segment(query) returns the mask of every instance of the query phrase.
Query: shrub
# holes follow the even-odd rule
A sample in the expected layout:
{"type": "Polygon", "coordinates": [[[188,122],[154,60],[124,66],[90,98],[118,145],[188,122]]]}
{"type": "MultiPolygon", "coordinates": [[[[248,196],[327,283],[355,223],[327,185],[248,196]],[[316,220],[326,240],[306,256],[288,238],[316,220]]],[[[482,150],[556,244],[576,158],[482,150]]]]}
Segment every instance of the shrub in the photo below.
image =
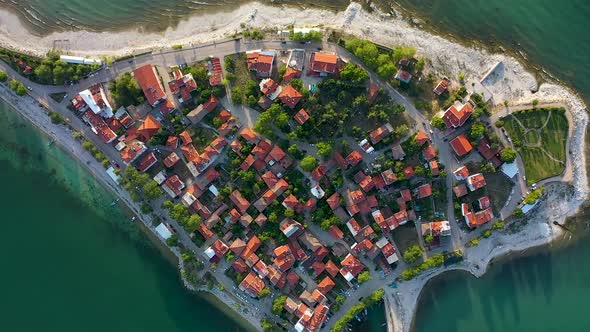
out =
{"type": "Polygon", "coordinates": [[[422,257],[423,251],[423,249],[418,245],[413,245],[409,247],[408,247],[404,253],[403,254],[403,259],[409,264],[411,264],[415,262],[418,258],[422,257]]]}
{"type": "Polygon", "coordinates": [[[488,238],[492,235],[492,231],[490,229],[486,229],[488,230],[483,231],[482,235],[484,238],[488,238]]]}
{"type": "Polygon", "coordinates": [[[179,50],[183,48],[183,46],[184,45],[176,44],[172,46],[172,49],[177,50],[179,50]]]}
{"type": "Polygon", "coordinates": [[[495,230],[503,229],[505,227],[505,223],[502,221],[497,221],[497,222],[493,224],[492,229],[495,230]]]}
{"type": "Polygon", "coordinates": [[[478,238],[475,238],[470,241],[469,240],[468,246],[473,247],[479,245],[480,242],[478,238]]]}

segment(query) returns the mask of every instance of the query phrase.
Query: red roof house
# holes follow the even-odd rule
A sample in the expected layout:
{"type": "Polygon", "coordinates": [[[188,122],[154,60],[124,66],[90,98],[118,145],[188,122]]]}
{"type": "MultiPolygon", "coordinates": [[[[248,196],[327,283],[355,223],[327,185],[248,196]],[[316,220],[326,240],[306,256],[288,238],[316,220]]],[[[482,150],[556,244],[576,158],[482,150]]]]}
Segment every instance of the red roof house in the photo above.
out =
{"type": "Polygon", "coordinates": [[[319,52],[312,52],[310,59],[310,67],[312,71],[317,73],[321,76],[325,76],[337,73],[339,69],[339,59],[335,54],[331,54],[319,52]]]}
{"type": "Polygon", "coordinates": [[[467,138],[464,134],[460,134],[460,135],[451,140],[449,143],[453,149],[456,154],[460,157],[464,156],[470,152],[473,148],[471,144],[467,138]]]}
{"type": "Polygon", "coordinates": [[[310,117],[308,113],[302,108],[294,115],[295,120],[300,124],[304,124],[310,117]]]}
{"type": "Polygon", "coordinates": [[[459,107],[454,106],[456,105],[451,105],[445,112],[443,116],[444,121],[449,128],[457,128],[463,126],[469,118],[473,112],[473,110],[470,104],[467,103],[459,107]]]}
{"type": "Polygon", "coordinates": [[[147,64],[133,71],[133,75],[138,84],[142,89],[147,101],[150,105],[155,106],[166,98],[166,95],[161,84],[156,74],[155,68],[151,64],[147,64]]]}
{"type": "Polygon", "coordinates": [[[303,97],[303,95],[289,84],[282,90],[278,97],[281,101],[282,102],[290,108],[293,109],[299,102],[303,97]]]}

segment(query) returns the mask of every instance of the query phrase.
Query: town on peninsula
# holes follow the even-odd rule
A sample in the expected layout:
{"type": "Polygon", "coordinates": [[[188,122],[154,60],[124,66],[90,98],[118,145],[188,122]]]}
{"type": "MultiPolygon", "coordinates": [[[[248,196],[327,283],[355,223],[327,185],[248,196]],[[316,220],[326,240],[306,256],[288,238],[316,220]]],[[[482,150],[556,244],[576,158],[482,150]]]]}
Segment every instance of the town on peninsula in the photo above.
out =
{"type": "Polygon", "coordinates": [[[388,331],[410,331],[422,287],[435,276],[450,270],[464,270],[480,277],[495,258],[551,242],[566,233],[565,218],[575,214],[588,196],[585,159],[586,106],[566,87],[550,83],[541,84],[512,56],[460,45],[417,29],[400,19],[376,12],[369,13],[354,3],[338,15],[318,10],[313,14],[297,13],[291,8],[267,7],[253,3],[228,16],[236,22],[210,30],[207,37],[191,36],[141,48],[115,50],[83,49],[54,38],[51,49],[26,49],[0,37],[0,96],[86,166],[90,172],[134,212],[136,221],[178,260],[179,275],[188,290],[211,292],[258,331],[346,331],[375,303],[384,302],[388,331]],[[272,16],[291,17],[289,24],[272,16]]]}

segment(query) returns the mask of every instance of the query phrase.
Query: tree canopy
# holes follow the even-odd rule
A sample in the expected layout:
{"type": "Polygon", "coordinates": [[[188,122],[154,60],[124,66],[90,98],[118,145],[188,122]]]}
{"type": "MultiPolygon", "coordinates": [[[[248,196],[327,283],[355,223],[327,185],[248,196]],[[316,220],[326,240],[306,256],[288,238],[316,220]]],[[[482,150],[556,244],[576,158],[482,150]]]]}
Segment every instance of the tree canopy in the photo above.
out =
{"type": "Polygon", "coordinates": [[[316,167],[317,167],[318,162],[316,158],[310,155],[307,155],[301,160],[300,165],[302,169],[308,172],[310,172],[316,167]]]}
{"type": "Polygon", "coordinates": [[[133,78],[130,73],[125,73],[115,80],[110,83],[109,87],[111,94],[117,105],[122,106],[137,105],[141,104],[144,100],[143,92],[137,83],[133,78]]]}
{"type": "Polygon", "coordinates": [[[516,151],[511,147],[507,147],[503,149],[500,154],[501,160],[508,163],[512,163],[516,158],[516,151]]]}

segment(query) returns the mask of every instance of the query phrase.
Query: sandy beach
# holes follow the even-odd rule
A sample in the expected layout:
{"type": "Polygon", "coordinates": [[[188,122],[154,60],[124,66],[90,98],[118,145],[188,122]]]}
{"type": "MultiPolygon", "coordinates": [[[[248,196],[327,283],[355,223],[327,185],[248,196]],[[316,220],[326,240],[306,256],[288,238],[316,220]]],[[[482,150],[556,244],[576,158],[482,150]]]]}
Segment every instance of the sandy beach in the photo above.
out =
{"type": "MultiPolygon", "coordinates": [[[[72,32],[54,33],[45,37],[36,37],[28,33],[16,16],[7,12],[0,12],[0,46],[38,55],[42,55],[52,48],[54,40],[68,40],[68,52],[72,54],[94,56],[116,56],[153,50],[178,44],[204,43],[208,41],[226,38],[241,30],[241,25],[254,28],[281,28],[289,24],[300,26],[315,25],[323,23],[323,27],[343,31],[388,46],[405,45],[415,47],[418,54],[432,60],[427,66],[438,74],[456,78],[459,73],[465,74],[466,82],[480,82],[485,73],[496,64],[501,63],[494,75],[482,83],[493,96],[492,102],[498,106],[508,99],[511,105],[527,105],[535,98],[544,103],[561,103],[567,105],[572,119],[573,134],[570,138],[572,175],[569,185],[557,183],[547,185],[547,198],[527,217],[528,221],[519,232],[501,231],[465,252],[465,261],[450,268],[444,268],[428,271],[412,281],[400,283],[399,289],[386,288],[392,318],[399,323],[389,328],[398,331],[409,331],[421,290],[432,277],[452,269],[462,269],[476,276],[483,275],[494,258],[549,243],[560,236],[562,230],[552,225],[553,221],[563,222],[566,217],[577,213],[582,203],[587,200],[589,191],[586,171],[585,140],[588,117],[584,103],[576,93],[567,87],[551,83],[538,84],[534,76],[517,59],[505,54],[491,54],[486,50],[466,47],[411,26],[402,19],[383,14],[364,12],[359,4],[352,4],[344,11],[336,13],[325,10],[267,6],[257,3],[249,3],[236,8],[233,12],[216,14],[186,20],[180,23],[176,29],[170,29],[158,34],[143,34],[138,31],[129,31],[116,33],[72,32]]],[[[68,151],[73,147],[71,135],[63,132],[55,141],[63,143],[68,151]]],[[[95,162],[88,166],[94,174],[104,174],[104,169],[93,169],[95,162]]],[[[43,129],[49,133],[59,132],[54,126],[43,129]]],[[[25,100],[25,109],[34,108],[34,103],[25,100]]],[[[50,121],[44,114],[45,120],[34,117],[31,122],[50,121]]],[[[115,189],[118,195],[127,196],[121,189],[115,189]]],[[[10,92],[0,89],[3,99],[10,92]]],[[[226,296],[220,296],[228,305],[232,305],[226,296]]],[[[11,98],[11,102],[22,103],[21,99],[11,98]]],[[[75,155],[82,155],[88,157],[87,153],[71,152],[75,155]]],[[[79,160],[85,164],[88,160],[79,160]]]]}

